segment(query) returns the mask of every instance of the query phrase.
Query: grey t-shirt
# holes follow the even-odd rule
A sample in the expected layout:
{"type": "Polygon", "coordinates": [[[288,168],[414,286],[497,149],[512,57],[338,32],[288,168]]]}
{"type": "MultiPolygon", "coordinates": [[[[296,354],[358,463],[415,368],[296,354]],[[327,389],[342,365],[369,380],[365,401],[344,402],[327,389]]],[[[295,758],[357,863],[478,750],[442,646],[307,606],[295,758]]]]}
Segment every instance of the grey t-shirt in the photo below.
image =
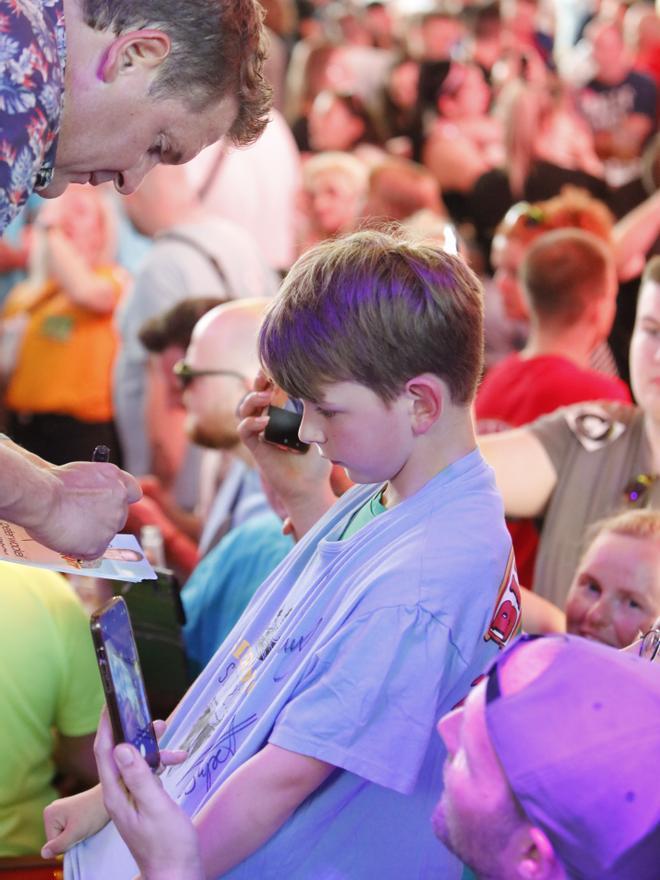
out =
{"type": "MultiPolygon", "coordinates": [[[[563,608],[583,548],[584,534],[587,527],[596,521],[626,508],[624,489],[635,477],[652,472],[652,454],[645,434],[643,413],[639,409],[621,404],[602,401],[586,403],[563,408],[532,423],[528,427],[543,445],[557,473],[557,484],[545,512],[534,578],[534,591],[563,608]]],[[[660,481],[656,481],[640,501],[638,506],[660,508],[660,481]]]]}

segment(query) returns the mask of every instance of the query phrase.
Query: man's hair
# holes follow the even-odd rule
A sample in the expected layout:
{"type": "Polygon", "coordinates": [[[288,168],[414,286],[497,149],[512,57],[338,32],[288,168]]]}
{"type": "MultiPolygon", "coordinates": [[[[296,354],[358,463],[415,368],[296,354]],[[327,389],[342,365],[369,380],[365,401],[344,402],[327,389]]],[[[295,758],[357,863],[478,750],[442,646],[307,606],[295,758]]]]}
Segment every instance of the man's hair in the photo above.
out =
{"type": "Polygon", "coordinates": [[[80,0],[85,24],[96,30],[111,30],[118,35],[127,31],[154,28],[167,34],[171,42],[171,51],[161,66],[150,93],[157,98],[181,98],[198,111],[230,95],[237,100],[237,116],[228,134],[235,144],[246,144],[255,140],[266,126],[272,91],[264,79],[263,66],[267,50],[262,8],[256,0],[187,0],[182,4],[181,0],[80,0]]]}
{"type": "Polygon", "coordinates": [[[586,190],[570,185],[565,185],[559,194],[547,200],[533,203],[520,202],[510,208],[495,230],[495,236],[502,235],[508,240],[520,241],[524,244],[528,244],[547,232],[562,228],[578,228],[592,233],[603,240],[609,242],[615,220],[614,216],[603,202],[591,196],[586,190]]]}
{"type": "Polygon", "coordinates": [[[433,373],[447,383],[453,404],[466,405],[472,401],[483,362],[483,309],[482,290],[478,279],[462,260],[428,244],[407,242],[390,232],[364,231],[318,245],[303,255],[292,268],[266,316],[260,335],[260,356],[264,366],[278,385],[293,397],[319,402],[324,384],[351,380],[372,389],[386,404],[394,400],[409,379],[423,373],[433,373]]]}
{"type": "Polygon", "coordinates": [[[486,0],[486,2],[476,5],[467,5],[460,11],[461,18],[476,39],[483,38],[487,38],[494,35],[500,30],[501,24],[501,14],[499,2],[496,0],[486,0]]]}
{"type": "Polygon", "coordinates": [[[147,350],[152,353],[161,353],[171,346],[177,346],[184,349],[188,347],[194,327],[201,317],[213,308],[229,300],[215,296],[190,298],[182,301],[165,312],[154,317],[145,322],[141,327],[138,334],[140,341],[147,350]]]}
{"type": "Polygon", "coordinates": [[[369,186],[370,194],[377,197],[382,205],[387,207],[387,216],[400,222],[418,211],[428,209],[439,213],[445,211],[440,195],[440,189],[436,178],[426,167],[413,161],[397,157],[391,157],[372,168],[369,178],[369,186]]]}
{"type": "Polygon", "coordinates": [[[641,286],[647,282],[660,283],[660,255],[655,255],[648,261],[644,269],[641,279],[641,286]]]}
{"type": "Polygon", "coordinates": [[[605,244],[593,234],[577,229],[568,228],[545,233],[530,246],[521,265],[520,278],[531,310],[540,320],[568,326],[579,320],[585,313],[590,303],[604,296],[614,272],[613,261],[605,244]]]}

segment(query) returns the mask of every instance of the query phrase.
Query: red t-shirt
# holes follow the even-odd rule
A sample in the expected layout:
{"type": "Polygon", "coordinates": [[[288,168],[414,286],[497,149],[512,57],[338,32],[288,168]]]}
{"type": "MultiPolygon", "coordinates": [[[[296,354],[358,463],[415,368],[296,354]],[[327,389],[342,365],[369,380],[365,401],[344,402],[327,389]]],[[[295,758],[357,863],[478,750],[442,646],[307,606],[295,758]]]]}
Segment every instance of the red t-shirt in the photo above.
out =
{"type": "MultiPolygon", "coordinates": [[[[630,389],[622,380],[588,369],[584,369],[562,356],[546,354],[525,359],[516,353],[507,357],[489,371],[478,390],[475,406],[478,433],[490,433],[526,424],[562,406],[585,401],[605,399],[631,403],[630,389]]],[[[532,519],[507,520],[514,546],[520,583],[528,587],[532,587],[535,558],[539,539],[538,530],[532,519]]]]}

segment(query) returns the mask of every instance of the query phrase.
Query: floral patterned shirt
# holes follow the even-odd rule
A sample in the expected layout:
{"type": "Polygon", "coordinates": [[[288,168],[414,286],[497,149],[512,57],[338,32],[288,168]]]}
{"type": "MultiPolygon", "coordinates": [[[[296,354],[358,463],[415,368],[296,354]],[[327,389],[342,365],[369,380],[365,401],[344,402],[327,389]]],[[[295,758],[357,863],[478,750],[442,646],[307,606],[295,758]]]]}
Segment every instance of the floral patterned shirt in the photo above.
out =
{"type": "Polygon", "coordinates": [[[64,71],[66,56],[64,16],[62,0],[0,0],[0,234],[18,212],[32,191],[47,186],[52,177],[64,94],[64,71]]]}

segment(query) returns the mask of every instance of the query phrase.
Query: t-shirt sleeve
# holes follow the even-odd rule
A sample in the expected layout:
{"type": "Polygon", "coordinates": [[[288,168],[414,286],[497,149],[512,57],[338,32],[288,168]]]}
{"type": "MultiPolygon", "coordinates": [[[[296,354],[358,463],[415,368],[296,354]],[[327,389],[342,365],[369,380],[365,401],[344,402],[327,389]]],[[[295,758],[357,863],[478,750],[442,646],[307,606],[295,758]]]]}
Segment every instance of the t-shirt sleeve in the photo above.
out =
{"type": "Polygon", "coordinates": [[[68,600],[60,604],[58,611],[58,626],[64,647],[65,681],[56,708],[55,727],[66,736],[81,736],[94,732],[97,728],[103,701],[103,691],[95,657],[88,619],[77,597],[72,594],[68,600]]]}
{"type": "Polygon", "coordinates": [[[349,620],[315,655],[313,667],[300,684],[278,719],[269,739],[275,745],[322,760],[376,783],[407,794],[413,789],[437,719],[440,695],[447,695],[465,670],[465,663],[451,643],[447,628],[429,613],[418,606],[395,606],[376,610],[365,616],[349,620]]]}
{"type": "Polygon", "coordinates": [[[543,416],[526,426],[542,444],[553,465],[554,469],[558,473],[566,458],[567,452],[572,440],[573,434],[567,422],[566,416],[569,411],[565,406],[550,414],[543,416]]]}

